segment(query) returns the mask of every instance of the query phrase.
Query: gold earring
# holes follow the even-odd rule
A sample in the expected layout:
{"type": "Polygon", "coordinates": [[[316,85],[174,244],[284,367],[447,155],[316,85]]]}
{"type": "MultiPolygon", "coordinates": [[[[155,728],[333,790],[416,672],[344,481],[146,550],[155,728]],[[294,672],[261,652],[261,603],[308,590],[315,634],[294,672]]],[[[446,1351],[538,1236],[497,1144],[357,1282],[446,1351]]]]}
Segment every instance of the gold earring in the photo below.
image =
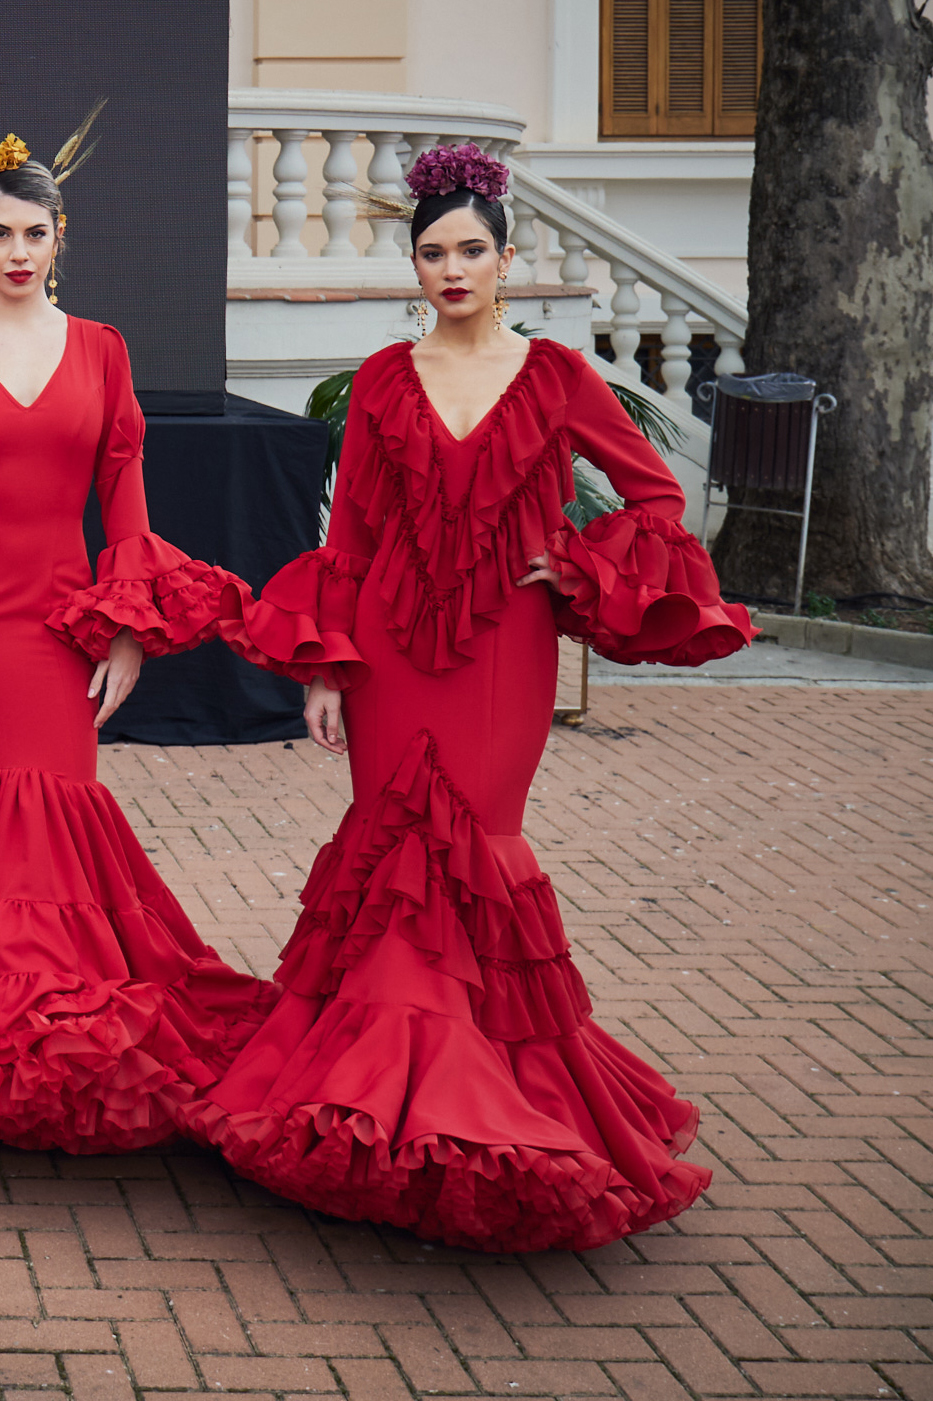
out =
{"type": "Polygon", "coordinates": [[[419,303],[417,303],[416,312],[418,322],[420,337],[423,339],[427,332],[428,307],[423,289],[422,287],[419,303]]]}
{"type": "Polygon", "coordinates": [[[496,332],[501,329],[503,318],[508,312],[510,308],[510,304],[506,297],[506,275],[499,273],[500,282],[497,286],[494,304],[494,323],[496,332]]]}
{"type": "MultiPolygon", "coordinates": [[[[53,253],[51,265],[49,285],[50,294],[49,300],[52,305],[57,305],[58,299],[55,289],[57,288],[58,282],[56,276],[56,264],[57,248],[53,253]]],[[[62,213],[59,217],[59,241],[63,237],[66,223],[66,216],[62,213]]]]}

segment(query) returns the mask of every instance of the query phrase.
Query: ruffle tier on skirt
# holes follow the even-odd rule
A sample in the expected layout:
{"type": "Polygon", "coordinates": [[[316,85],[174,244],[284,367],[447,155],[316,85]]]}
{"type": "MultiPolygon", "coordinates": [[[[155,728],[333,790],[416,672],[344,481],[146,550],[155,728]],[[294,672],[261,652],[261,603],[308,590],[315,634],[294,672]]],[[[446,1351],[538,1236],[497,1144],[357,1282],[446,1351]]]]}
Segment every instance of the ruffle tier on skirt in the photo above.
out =
{"type": "Polygon", "coordinates": [[[585,988],[572,963],[552,888],[522,838],[487,835],[440,765],[430,734],[416,736],[374,808],[366,816],[351,808],[333,842],[320,852],[303,895],[304,912],[283,957],[281,1002],[218,1086],[180,1111],[189,1133],[218,1147],[241,1173],[309,1206],[351,1219],[391,1222],[427,1238],[496,1251],[593,1247],[677,1215],[710,1181],[706,1169],[674,1159],[694,1138],[697,1115],[661,1077],[591,1022],[585,988]]]}
{"type": "Polygon", "coordinates": [[[37,769],[0,769],[0,828],[4,854],[0,869],[0,1142],[26,1149],[62,1148],[75,1154],[135,1149],[174,1135],[181,1107],[217,1080],[273,1007],[277,994],[272,985],[232,971],[202,941],[146,856],[114,799],[102,784],[73,782],[37,769]]]}

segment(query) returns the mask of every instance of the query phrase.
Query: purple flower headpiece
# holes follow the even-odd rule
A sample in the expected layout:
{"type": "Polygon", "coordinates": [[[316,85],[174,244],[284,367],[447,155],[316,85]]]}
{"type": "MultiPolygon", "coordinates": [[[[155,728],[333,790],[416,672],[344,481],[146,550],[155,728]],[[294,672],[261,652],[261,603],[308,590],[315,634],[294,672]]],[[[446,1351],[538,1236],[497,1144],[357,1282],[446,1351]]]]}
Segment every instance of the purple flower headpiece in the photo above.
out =
{"type": "Polygon", "coordinates": [[[437,147],[421,154],[406,177],[407,184],[415,198],[419,200],[435,195],[446,195],[458,188],[467,188],[489,200],[499,199],[508,190],[508,167],[485,154],[474,142],[456,147],[437,147]]]}

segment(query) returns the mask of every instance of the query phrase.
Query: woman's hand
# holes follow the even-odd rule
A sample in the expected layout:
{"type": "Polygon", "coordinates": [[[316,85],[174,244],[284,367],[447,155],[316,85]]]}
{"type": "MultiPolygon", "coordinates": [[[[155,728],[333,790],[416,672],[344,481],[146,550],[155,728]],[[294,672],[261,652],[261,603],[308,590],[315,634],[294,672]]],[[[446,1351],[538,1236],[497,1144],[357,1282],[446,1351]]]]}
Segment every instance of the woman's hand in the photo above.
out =
{"type": "Polygon", "coordinates": [[[516,583],[519,588],[534,582],[544,582],[555,589],[559,588],[560,574],[552,568],[548,553],[546,551],[543,555],[532,557],[528,562],[532,567],[532,571],[518,579],[516,583]]]}
{"type": "Polygon", "coordinates": [[[342,696],[340,691],[328,689],[321,677],[315,677],[311,683],[304,711],[304,718],[311,736],[316,743],[333,754],[341,755],[347,751],[346,741],[340,737],[339,730],[342,696]]]}
{"type": "Polygon", "coordinates": [[[133,637],[129,628],[122,628],[111,641],[108,660],[98,663],[88,691],[89,698],[95,698],[107,681],[103,702],[94,721],[94,728],[99,729],[118,708],[132,691],[138,679],[143,658],[143,646],[133,637]]]}

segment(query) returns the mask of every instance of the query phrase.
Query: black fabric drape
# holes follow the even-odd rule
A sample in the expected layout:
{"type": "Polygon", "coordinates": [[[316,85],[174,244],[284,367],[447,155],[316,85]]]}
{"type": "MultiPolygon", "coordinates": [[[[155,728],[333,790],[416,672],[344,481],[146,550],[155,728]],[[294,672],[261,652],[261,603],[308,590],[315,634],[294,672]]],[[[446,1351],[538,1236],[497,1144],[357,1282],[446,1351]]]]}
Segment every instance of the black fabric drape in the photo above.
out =
{"type": "MultiPolygon", "coordinates": [[[[328,431],[326,424],[229,395],[223,416],[147,416],[144,471],[152,530],[192,556],[234,571],[258,591],[277,570],[301,552],[317,547],[321,478],[328,431]]],[[[132,740],[156,744],[220,744],[288,739],[304,735],[302,689],[297,683],[262,672],[235,656],[220,641],[213,641],[185,654],[146,662],[136,689],[102,731],[104,741],[132,740]]],[[[92,493],[84,521],[91,562],[105,545],[96,498],[92,493]]]]}

